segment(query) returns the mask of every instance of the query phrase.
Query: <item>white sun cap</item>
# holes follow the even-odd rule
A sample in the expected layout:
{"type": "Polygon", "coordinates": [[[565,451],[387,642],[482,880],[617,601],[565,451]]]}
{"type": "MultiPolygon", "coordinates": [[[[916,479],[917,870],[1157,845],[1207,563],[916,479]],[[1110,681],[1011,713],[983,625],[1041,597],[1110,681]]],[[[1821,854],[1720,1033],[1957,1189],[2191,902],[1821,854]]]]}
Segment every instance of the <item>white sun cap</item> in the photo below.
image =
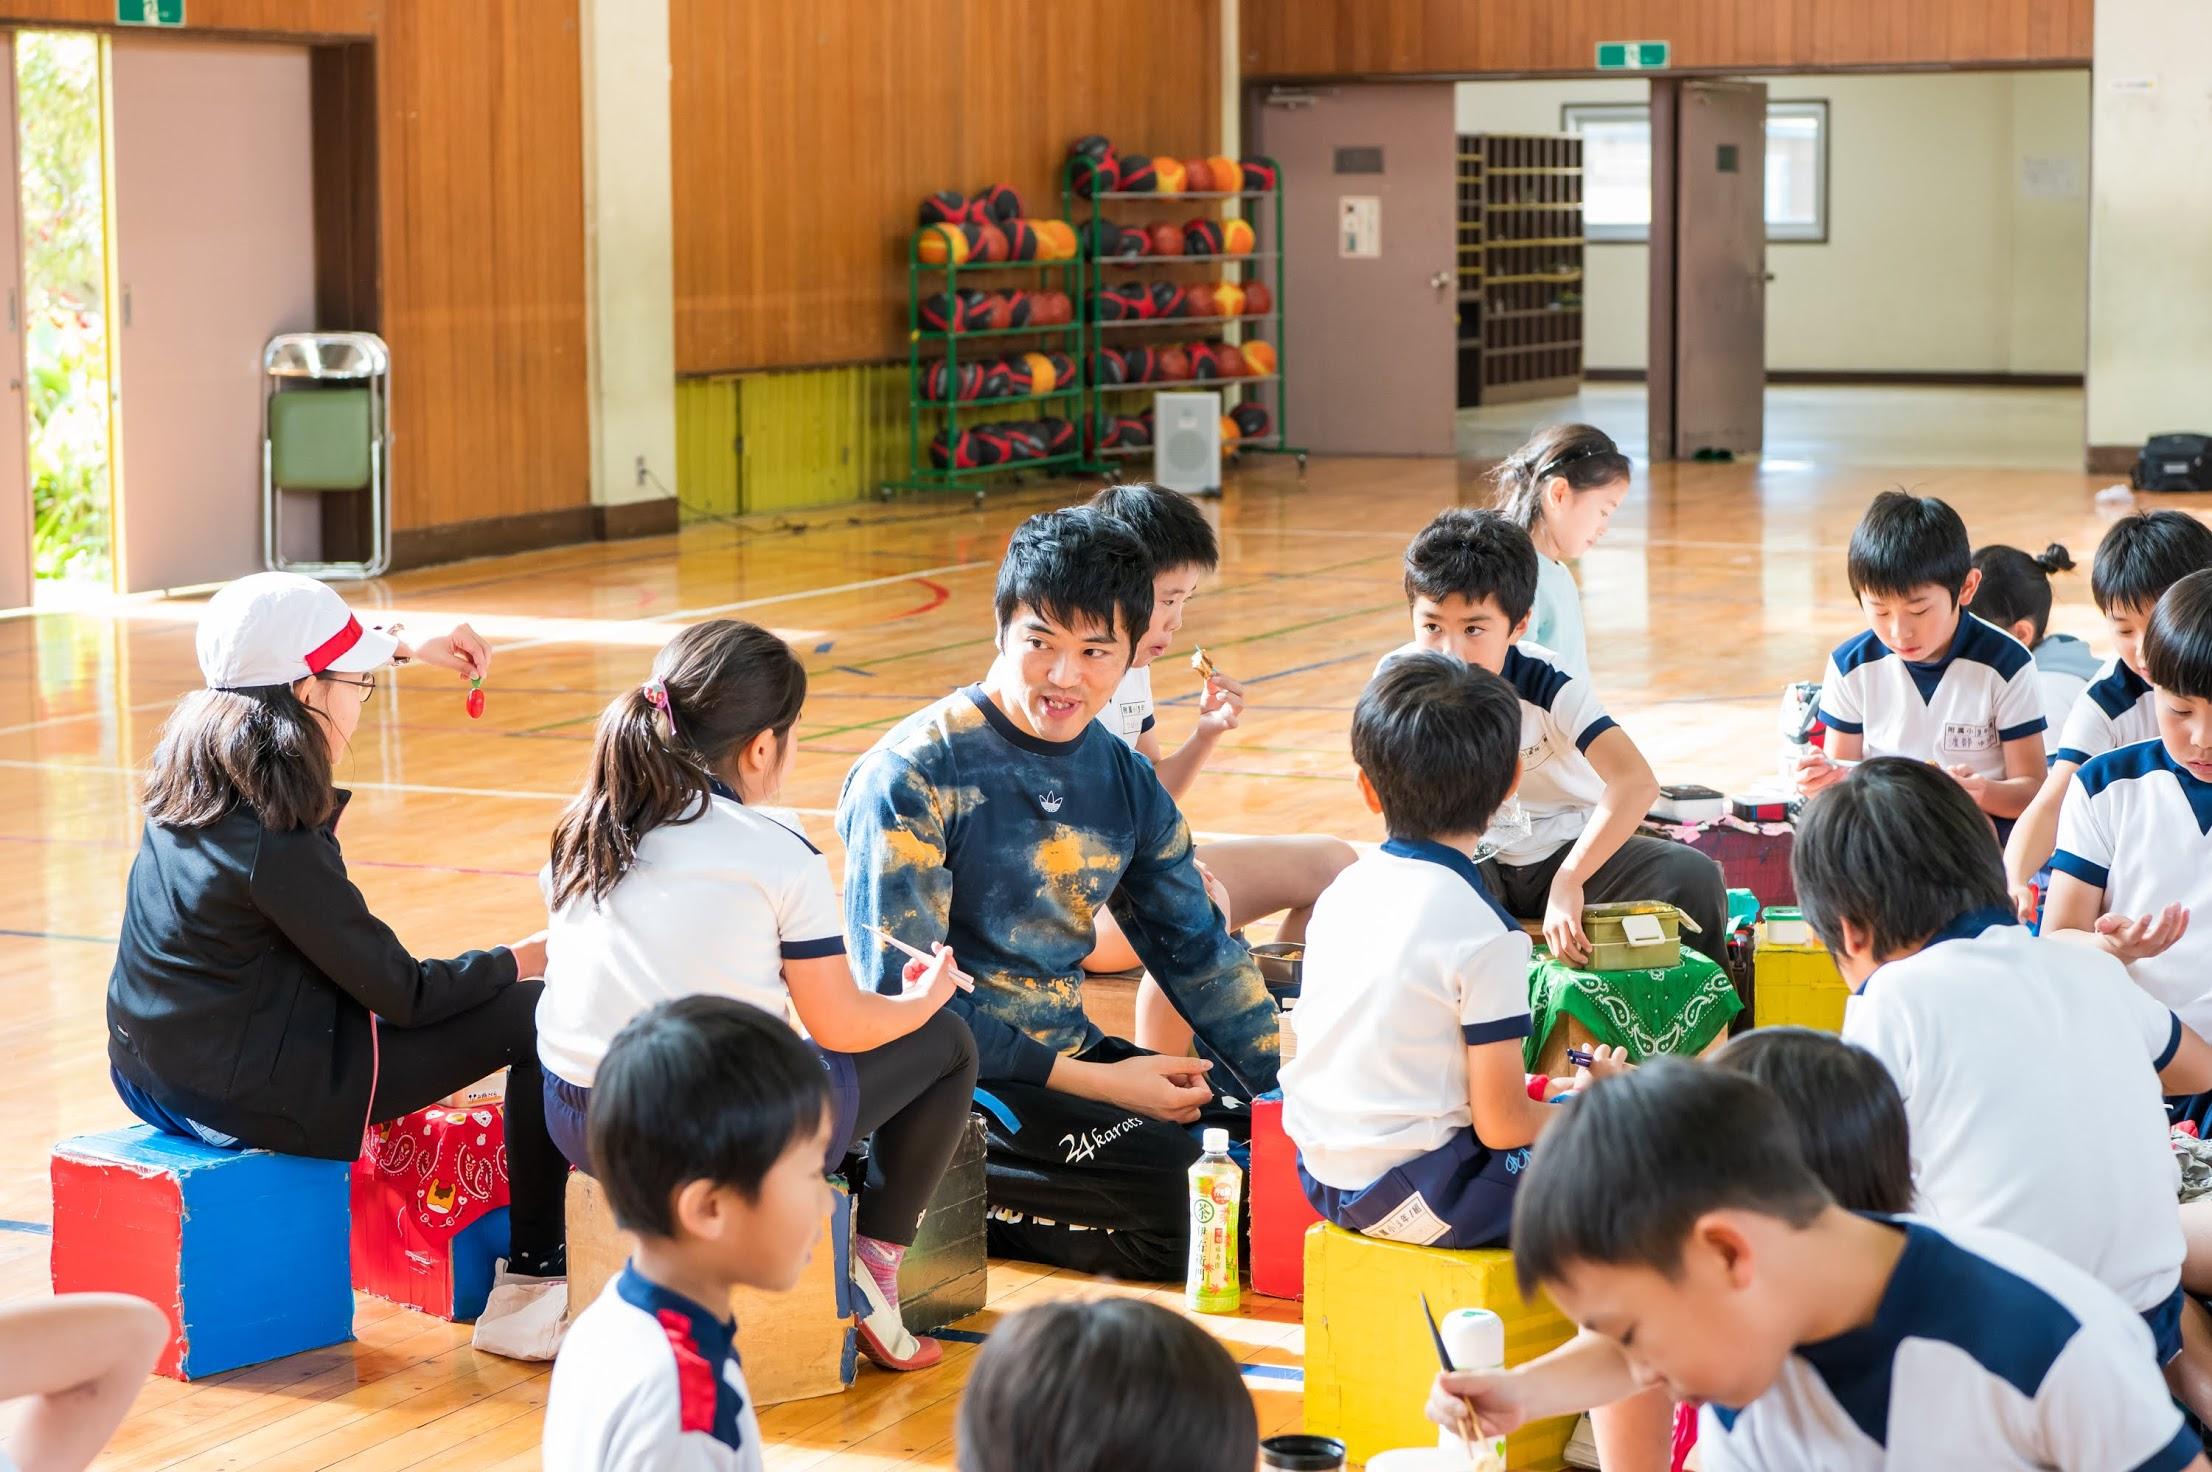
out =
{"type": "Polygon", "coordinates": [[[287,685],[320,673],[367,673],[392,661],[398,642],[388,633],[364,628],[337,593],[324,583],[296,574],[269,572],[245,577],[226,586],[208,603],[197,628],[197,656],[208,688],[239,689],[287,685]]]}

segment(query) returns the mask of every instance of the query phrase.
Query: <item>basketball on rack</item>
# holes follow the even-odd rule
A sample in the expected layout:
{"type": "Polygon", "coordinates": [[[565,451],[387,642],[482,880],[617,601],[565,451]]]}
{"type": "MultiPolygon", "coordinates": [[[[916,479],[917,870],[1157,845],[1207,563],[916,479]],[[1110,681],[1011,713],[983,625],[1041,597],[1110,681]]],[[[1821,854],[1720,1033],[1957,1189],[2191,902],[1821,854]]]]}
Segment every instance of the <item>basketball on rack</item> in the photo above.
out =
{"type": "Polygon", "coordinates": [[[992,185],[977,198],[971,208],[971,217],[980,223],[987,221],[1002,224],[1022,217],[1026,214],[1019,194],[1012,186],[1002,183],[992,185]]]}
{"type": "Polygon", "coordinates": [[[939,469],[958,468],[973,468],[977,463],[974,453],[973,431],[963,429],[956,438],[948,441],[947,433],[941,430],[933,437],[930,447],[931,463],[939,469]]]}
{"type": "Polygon", "coordinates": [[[1266,407],[1256,403],[1245,403],[1233,409],[1230,416],[1242,436],[1252,438],[1262,437],[1269,433],[1271,426],[1271,417],[1266,407]]]}
{"type": "Polygon", "coordinates": [[[1141,232],[1124,228],[1112,221],[1100,218],[1089,221],[1085,228],[1088,252],[1095,259],[1130,258],[1144,255],[1148,243],[1146,236],[1141,232]]]}
{"type": "Polygon", "coordinates": [[[1269,192],[1276,188],[1278,180],[1275,165],[1263,159],[1248,158],[1241,161],[1240,166],[1243,188],[1248,191],[1269,192]]]}
{"type": "Polygon", "coordinates": [[[1120,443],[1120,421],[1110,414],[1102,412],[1095,417],[1090,430],[1090,441],[1093,448],[1097,450],[1117,448],[1120,443]]]}
{"type": "Polygon", "coordinates": [[[1003,360],[983,364],[980,391],[977,397],[981,400],[1000,399],[1011,395],[1007,366],[1003,360]]]}
{"type": "Polygon", "coordinates": [[[964,400],[974,399],[980,391],[982,373],[980,365],[972,362],[961,363],[956,372],[943,358],[931,362],[923,373],[923,397],[930,402],[944,402],[952,398],[964,400]]]}
{"type": "Polygon", "coordinates": [[[1012,305],[1005,293],[994,292],[986,294],[977,327],[983,330],[1000,331],[1009,329],[1015,325],[1011,320],[1012,305]]]}
{"type": "Polygon", "coordinates": [[[1193,378],[1200,381],[1211,381],[1220,377],[1219,366],[1214,350],[1215,344],[1199,342],[1190,344],[1187,349],[1193,378]]]}
{"type": "Polygon", "coordinates": [[[924,227],[944,223],[960,223],[967,219],[970,206],[965,196],[955,191],[939,191],[925,198],[921,203],[918,223],[924,227]]]}
{"type": "Polygon", "coordinates": [[[1118,164],[1118,187],[1121,192],[1138,193],[1154,193],[1157,186],[1157,176],[1152,159],[1144,156],[1132,155],[1120,157],[1118,164]]]}
{"type": "Polygon", "coordinates": [[[1120,350],[1109,347],[1102,347],[1093,354],[1091,362],[1091,380],[1094,386],[1103,387],[1120,386],[1128,381],[1126,360],[1120,350]]]}
{"type": "Polygon", "coordinates": [[[1188,222],[1183,228],[1183,253],[1192,256],[1217,256],[1222,254],[1223,232],[1219,222],[1201,219],[1188,222]]]}
{"type": "Polygon", "coordinates": [[[1194,283],[1187,288],[1188,315],[1197,318],[1211,318],[1219,314],[1215,288],[1211,283],[1194,283]]]}
{"type": "MultiPolygon", "coordinates": [[[[1249,222],[1240,218],[1228,220],[1222,227],[1223,246],[1228,255],[1250,255],[1256,246],[1255,232],[1249,222]]],[[[986,227],[986,233],[993,233],[986,227]]]]}
{"type": "Polygon", "coordinates": [[[1029,397],[1035,393],[1035,381],[1027,355],[1007,359],[995,366],[1005,379],[1005,393],[1012,396],[1029,397]]]}
{"type": "Polygon", "coordinates": [[[1140,448],[1149,447],[1151,443],[1151,425],[1147,416],[1121,416],[1116,421],[1116,441],[1123,448],[1140,448]]]}
{"type": "Polygon", "coordinates": [[[1070,146],[1070,181],[1075,194],[1084,197],[1093,197],[1097,194],[1114,191],[1118,186],[1119,174],[1118,162],[1110,143],[1101,135],[1089,135],[1070,146]]]}
{"type": "Polygon", "coordinates": [[[1245,188],[1241,167],[1236,160],[1223,156],[1213,156],[1208,159],[1209,170],[1215,191],[1226,193],[1239,193],[1245,188]]]}
{"type": "Polygon", "coordinates": [[[1247,307],[1247,297],[1244,287],[1237,283],[1225,281],[1215,284],[1214,291],[1219,316],[1226,318],[1245,315],[1247,307]]]}
{"type": "Polygon", "coordinates": [[[1037,231],[1039,243],[1038,260],[1072,260],[1078,251],[1074,228],[1069,222],[1057,219],[1031,221],[1037,231]]]}
{"type": "Polygon", "coordinates": [[[983,305],[983,293],[966,290],[951,294],[939,292],[923,298],[919,306],[919,317],[923,329],[935,332],[964,332],[981,325],[979,320],[983,305]]]}
{"type": "Polygon", "coordinates": [[[1157,351],[1155,361],[1156,374],[1161,381],[1180,382],[1188,380],[1192,375],[1192,367],[1189,353],[1182,347],[1170,345],[1157,351]]]}
{"type": "Polygon", "coordinates": [[[1056,457],[1072,453],[1076,450],[1077,433],[1075,425],[1066,418],[1049,416],[1038,422],[1046,435],[1046,449],[1049,456],[1056,457]]]}
{"type": "Polygon", "coordinates": [[[1055,382],[1061,390],[1075,387],[1077,382],[1077,370],[1074,358],[1065,352],[1049,351],[1043,355],[1051,362],[1055,382]]]}
{"type": "Polygon", "coordinates": [[[1192,158],[1182,162],[1185,173],[1184,191],[1188,193],[1206,193],[1215,191],[1217,187],[1214,182],[1210,164],[1205,158],[1192,158]]]}
{"type": "Polygon", "coordinates": [[[1037,259],[1039,242],[1033,223],[1025,219],[1016,219],[1007,222],[1001,227],[1007,244],[1007,259],[1014,261],[1029,261],[1037,259]]]}
{"type": "Polygon", "coordinates": [[[1009,259],[1010,244],[1006,235],[996,224],[987,222],[971,227],[977,232],[972,258],[983,263],[1002,263],[1009,259]]]}
{"type": "Polygon", "coordinates": [[[1162,195],[1180,194],[1186,187],[1187,171],[1181,162],[1169,156],[1163,155],[1154,158],[1153,163],[1156,179],[1156,192],[1162,195]]]}
{"type": "Polygon", "coordinates": [[[976,226],[964,223],[940,223],[924,228],[918,240],[918,256],[922,262],[929,265],[964,264],[971,258],[978,240],[976,226]]]}
{"type": "Polygon", "coordinates": [[[1180,283],[1162,281],[1151,283],[1149,290],[1152,304],[1152,317],[1159,319],[1169,319],[1187,316],[1189,312],[1187,288],[1180,283]]]}
{"type": "Polygon", "coordinates": [[[1021,360],[1029,379],[1029,392],[1035,396],[1048,395],[1056,391],[1060,384],[1055,366],[1047,354],[1033,351],[1023,354],[1021,360]]]}
{"type": "Polygon", "coordinates": [[[1167,223],[1153,225],[1150,231],[1150,253],[1157,256],[1174,256],[1182,253],[1183,233],[1177,226],[1167,223]]]}
{"type": "Polygon", "coordinates": [[[1126,366],[1124,382],[1131,384],[1143,384],[1155,381],[1158,376],[1157,354],[1153,348],[1139,345],[1123,349],[1122,354],[1126,366]]]}
{"type": "Polygon", "coordinates": [[[1249,372],[1240,348],[1235,343],[1215,343],[1213,351],[1219,373],[1222,378],[1241,378],[1249,372]]]}
{"type": "Polygon", "coordinates": [[[1263,340],[1255,340],[1244,343],[1241,348],[1241,354],[1248,372],[1253,376],[1268,376],[1275,373],[1277,361],[1274,345],[1263,340]]]}
{"type": "Polygon", "coordinates": [[[1272,296],[1269,287],[1263,282],[1254,281],[1243,284],[1244,300],[1244,309],[1247,314],[1259,315],[1269,313],[1272,308],[1272,296]]]}

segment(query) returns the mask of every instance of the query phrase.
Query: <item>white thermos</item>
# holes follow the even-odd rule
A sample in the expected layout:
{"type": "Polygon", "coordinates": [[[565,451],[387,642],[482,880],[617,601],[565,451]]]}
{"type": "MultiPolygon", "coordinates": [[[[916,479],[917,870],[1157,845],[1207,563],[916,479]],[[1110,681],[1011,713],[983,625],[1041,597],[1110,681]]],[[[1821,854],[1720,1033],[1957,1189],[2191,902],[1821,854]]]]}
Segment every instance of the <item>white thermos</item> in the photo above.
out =
{"type": "MultiPolygon", "coordinates": [[[[1454,1369],[1469,1371],[1499,1371],[1505,1368],[1505,1325],[1497,1314],[1481,1308],[1459,1308],[1448,1313],[1439,1327],[1446,1352],[1454,1369]]],[[[1441,1431],[1439,1438],[1440,1448],[1457,1450],[1461,1443],[1451,1431],[1441,1431]]],[[[1491,1440],[1490,1449],[1502,1466],[1506,1443],[1503,1437],[1491,1440]]]]}

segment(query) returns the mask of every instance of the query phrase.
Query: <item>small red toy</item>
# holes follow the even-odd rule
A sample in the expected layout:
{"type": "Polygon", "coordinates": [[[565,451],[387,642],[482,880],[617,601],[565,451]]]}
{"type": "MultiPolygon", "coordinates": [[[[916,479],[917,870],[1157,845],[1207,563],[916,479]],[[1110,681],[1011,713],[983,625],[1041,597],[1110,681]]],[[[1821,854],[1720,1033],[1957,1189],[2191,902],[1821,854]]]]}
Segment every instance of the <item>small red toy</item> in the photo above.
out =
{"type": "Polygon", "coordinates": [[[481,719],[485,710],[486,698],[482,688],[482,677],[472,678],[470,688],[465,698],[465,708],[470,719],[481,719]]]}

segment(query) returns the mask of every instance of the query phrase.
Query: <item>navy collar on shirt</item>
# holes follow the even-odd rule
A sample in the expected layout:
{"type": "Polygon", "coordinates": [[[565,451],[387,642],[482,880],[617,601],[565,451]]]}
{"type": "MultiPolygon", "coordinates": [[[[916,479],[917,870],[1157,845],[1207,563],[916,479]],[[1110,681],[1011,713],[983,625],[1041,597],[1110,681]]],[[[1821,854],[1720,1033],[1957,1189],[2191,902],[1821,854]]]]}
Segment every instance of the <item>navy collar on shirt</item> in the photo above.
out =
{"type": "Polygon", "coordinates": [[[963,687],[961,692],[975,705],[995,732],[1020,750],[1043,756],[1063,756],[1073,753],[1089,737],[1096,722],[1087,722],[1079,736],[1064,742],[1053,742],[1023,730],[1000,709],[980,684],[963,687]]]}
{"type": "Polygon", "coordinates": [[[733,1450],[744,1447],[741,1418],[745,1402],[725,1372],[725,1365],[738,1365],[734,1322],[717,1317],[694,1301],[651,1281],[638,1272],[633,1261],[626,1263],[616,1286],[621,1299],[652,1317],[668,1338],[676,1362],[683,1431],[705,1431],[733,1450]]]}
{"type": "Polygon", "coordinates": [[[1795,1353],[1818,1373],[1838,1403],[1869,1438],[1884,1447],[1897,1349],[1907,1337],[1948,1343],[1965,1352],[1984,1373],[2003,1380],[2032,1400],[2051,1364],[2079,1328],[2079,1321],[2044,1290],[1917,1222],[1875,1213],[1859,1214],[1902,1231],[1906,1241],[1870,1324],[1823,1340],[1797,1346],[1795,1353]],[[2008,1311],[1993,1316],[1990,1309],[2001,1301],[2008,1311]]]}
{"type": "Polygon", "coordinates": [[[1506,910],[1492,893],[1475,861],[1463,852],[1432,840],[1422,839],[1405,839],[1393,837],[1381,844],[1381,851],[1394,856],[1434,863],[1450,870],[1462,878],[1510,931],[1521,931],[1520,921],[1506,910]]]}
{"type": "Polygon", "coordinates": [[[1901,661],[1925,702],[1932,700],[1949,665],[1958,657],[1972,632],[1972,615],[1962,606],[1959,610],[1953,640],[1937,660],[1923,662],[1901,661]]]}
{"type": "MultiPolygon", "coordinates": [[[[1998,926],[2017,926],[2019,922],[2015,913],[2000,906],[1988,906],[1964,912],[1933,932],[1922,944],[1921,952],[1943,942],[1973,939],[1998,926]]],[[[1881,974],[1879,967],[1858,989],[1862,995],[1871,987],[1873,980],[1881,974]]]]}

